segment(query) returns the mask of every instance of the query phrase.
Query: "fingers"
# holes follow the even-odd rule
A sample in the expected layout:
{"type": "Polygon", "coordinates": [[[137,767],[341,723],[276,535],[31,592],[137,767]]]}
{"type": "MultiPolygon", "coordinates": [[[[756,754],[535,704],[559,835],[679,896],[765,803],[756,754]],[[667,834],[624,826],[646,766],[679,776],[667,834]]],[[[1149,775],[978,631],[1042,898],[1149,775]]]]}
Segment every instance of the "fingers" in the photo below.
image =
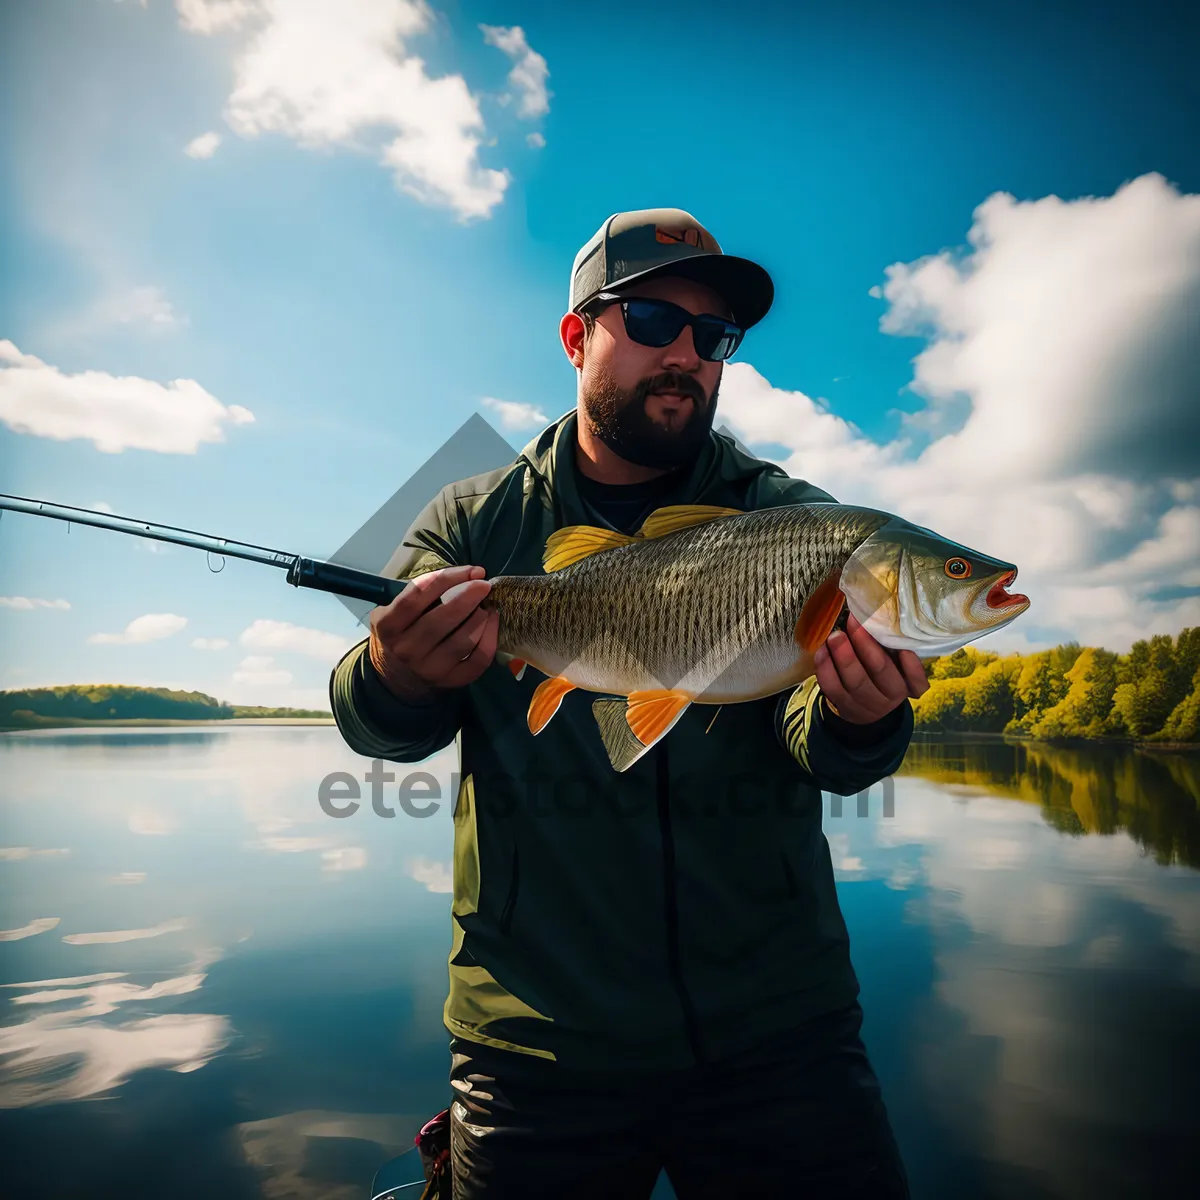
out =
{"type": "MultiPolygon", "coordinates": [[[[872,710],[890,707],[893,702],[881,689],[869,673],[859,657],[857,644],[846,634],[835,631],[827,641],[825,647],[841,687],[853,703],[872,710]]],[[[840,710],[840,705],[835,697],[831,697],[840,710]]]]}
{"type": "Polygon", "coordinates": [[[381,635],[388,638],[395,637],[410,628],[450,588],[465,581],[482,579],[485,574],[484,568],[472,565],[443,568],[422,574],[414,579],[386,606],[377,608],[371,612],[372,628],[379,627],[381,635]]]}
{"type": "Polygon", "coordinates": [[[907,684],[909,697],[917,698],[930,688],[925,667],[917,655],[912,650],[900,650],[898,657],[898,663],[907,684]]]}
{"type": "Polygon", "coordinates": [[[499,625],[499,613],[490,612],[485,615],[483,631],[471,653],[451,670],[445,680],[445,686],[452,687],[464,686],[474,681],[491,665],[495,655],[499,625]]]}

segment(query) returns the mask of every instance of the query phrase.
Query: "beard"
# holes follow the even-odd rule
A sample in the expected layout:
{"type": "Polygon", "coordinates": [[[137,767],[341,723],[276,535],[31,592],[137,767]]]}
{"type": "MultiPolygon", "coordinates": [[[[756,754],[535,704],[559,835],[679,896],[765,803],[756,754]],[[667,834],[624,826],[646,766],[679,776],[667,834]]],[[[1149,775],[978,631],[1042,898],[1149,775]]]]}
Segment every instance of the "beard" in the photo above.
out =
{"type": "Polygon", "coordinates": [[[686,374],[668,372],[643,379],[631,389],[620,388],[607,374],[600,374],[581,393],[582,410],[590,431],[612,451],[626,461],[646,468],[670,470],[689,464],[698,456],[709,436],[714,417],[719,388],[719,380],[708,397],[694,377],[686,374]],[[653,392],[673,391],[691,398],[693,405],[691,415],[682,427],[671,429],[652,421],[646,410],[646,400],[653,392]]]}

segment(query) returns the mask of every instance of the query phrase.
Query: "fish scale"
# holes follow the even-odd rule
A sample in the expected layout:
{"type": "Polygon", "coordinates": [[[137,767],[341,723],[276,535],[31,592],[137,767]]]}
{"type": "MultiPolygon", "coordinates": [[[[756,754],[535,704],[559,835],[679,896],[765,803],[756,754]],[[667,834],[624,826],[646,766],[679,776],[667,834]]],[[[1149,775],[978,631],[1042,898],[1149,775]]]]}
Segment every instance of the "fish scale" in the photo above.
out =
{"type": "MultiPolygon", "coordinates": [[[[730,686],[752,689],[796,660],[799,651],[791,636],[806,599],[888,517],[875,511],[842,506],[810,505],[763,510],[724,518],[593,554],[563,569],[544,575],[494,578],[486,605],[500,612],[498,649],[585,689],[616,694],[677,685],[698,668],[713,678],[731,670],[730,686]]],[[[715,695],[697,698],[715,703],[730,697],[715,695]]]]}

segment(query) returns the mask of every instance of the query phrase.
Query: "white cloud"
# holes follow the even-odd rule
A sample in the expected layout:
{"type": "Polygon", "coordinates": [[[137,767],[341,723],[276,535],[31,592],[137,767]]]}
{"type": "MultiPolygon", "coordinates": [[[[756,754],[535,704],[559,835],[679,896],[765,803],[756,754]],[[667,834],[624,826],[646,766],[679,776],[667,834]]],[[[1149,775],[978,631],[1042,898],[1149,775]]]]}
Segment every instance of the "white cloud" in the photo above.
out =
{"type": "Polygon", "coordinates": [[[365,848],[357,846],[343,846],[324,851],[322,855],[323,863],[322,870],[326,872],[344,872],[364,869],[367,863],[367,854],[365,848]]]}
{"type": "Polygon", "coordinates": [[[409,863],[406,872],[416,881],[425,885],[428,891],[435,893],[453,893],[453,876],[451,866],[446,863],[421,857],[409,863]]]}
{"type": "Polygon", "coordinates": [[[539,132],[532,132],[526,136],[526,141],[529,146],[536,149],[544,148],[546,144],[546,140],[543,134],[539,132]]]}
{"type": "Polygon", "coordinates": [[[193,159],[202,160],[212,158],[221,143],[221,137],[216,131],[208,131],[192,139],[184,148],[184,154],[193,159]]]}
{"type": "Polygon", "coordinates": [[[152,938],[180,931],[189,927],[186,919],[180,918],[164,921],[155,926],[145,928],[64,935],[62,939],[64,943],[75,945],[111,944],[152,938]]]}
{"type": "Polygon", "coordinates": [[[521,26],[502,27],[480,24],[486,43],[499,49],[513,61],[514,65],[508,76],[508,81],[519,100],[518,115],[523,118],[535,118],[549,113],[549,94],[546,84],[549,72],[546,59],[529,46],[521,26]]]}
{"type": "Polygon", "coordinates": [[[356,640],[342,635],[268,619],[258,619],[243,631],[239,638],[240,644],[249,649],[278,651],[297,653],[325,662],[339,658],[356,640]]]}
{"type": "Polygon", "coordinates": [[[147,876],[145,872],[141,872],[125,871],[109,878],[108,882],[118,885],[136,885],[145,882],[147,876]]]}
{"type": "Polygon", "coordinates": [[[721,414],[744,442],[783,447],[779,462],[791,475],[808,479],[843,501],[891,511],[978,550],[1011,560],[1021,569],[1017,588],[1031,596],[1031,611],[983,644],[994,649],[1027,649],[1068,639],[1124,651],[1135,639],[1200,623],[1200,596],[1155,597],[1161,589],[1200,586],[1200,482],[1194,448],[1200,438],[1200,363],[1185,316],[1200,293],[1200,196],[1181,195],[1157,175],[1137,179],[1106,199],[1017,201],[997,194],[976,209],[969,253],[940,255],[887,269],[885,332],[924,335],[927,345],[915,360],[914,388],[927,404],[896,440],[880,444],[806,394],[777,389],[746,363],[728,365],[721,388],[721,414]]]}
{"type": "Polygon", "coordinates": [[[328,848],[330,844],[327,838],[306,836],[284,836],[275,835],[265,837],[252,844],[252,848],[260,849],[272,853],[302,853],[319,851],[328,848]]]}
{"type": "Polygon", "coordinates": [[[24,354],[10,341],[0,339],[0,419],[14,431],[59,440],[90,439],[99,451],[116,454],[130,448],[167,453],[195,454],[201,443],[224,441],[224,426],[254,422],[253,414],[240,405],[223,405],[193,380],[180,379],[164,384],[136,377],[117,377],[96,370],[67,375],[30,354],[24,354]]]}
{"type": "Polygon", "coordinates": [[[258,7],[254,0],[175,0],[175,6],[180,18],[181,25],[190,32],[207,35],[237,28],[253,15],[258,7]]]}
{"type": "Polygon", "coordinates": [[[477,156],[485,131],[478,103],[460,74],[431,78],[422,59],[410,53],[405,41],[429,30],[435,17],[424,0],[363,0],[351,6],[335,0],[309,0],[304,5],[275,0],[216,3],[176,0],[183,28],[203,34],[251,26],[235,57],[234,86],[225,106],[225,119],[234,131],[245,138],[279,132],[308,148],[345,147],[374,150],[394,174],[397,187],[424,203],[449,207],[462,219],[485,217],[501,202],[509,181],[508,172],[482,167],[477,156]]]}
{"type": "Polygon", "coordinates": [[[213,638],[197,637],[192,640],[191,644],[192,648],[208,651],[221,650],[226,648],[230,645],[227,639],[219,638],[213,638]]]}
{"type": "Polygon", "coordinates": [[[111,514],[114,511],[109,503],[103,502],[98,502],[88,506],[94,511],[111,514]]]}
{"type": "Polygon", "coordinates": [[[37,935],[55,928],[60,922],[60,918],[38,918],[31,921],[22,927],[8,930],[0,930],[0,942],[9,942],[21,940],[37,935]]]}
{"type": "Polygon", "coordinates": [[[159,330],[173,329],[187,323],[177,312],[161,288],[151,285],[140,285],[110,291],[94,307],[83,324],[98,328],[115,325],[144,326],[159,330]]]}
{"type": "Polygon", "coordinates": [[[28,611],[38,608],[47,608],[59,610],[69,610],[71,606],[67,601],[62,599],[50,600],[17,596],[0,596],[0,607],[8,608],[16,610],[28,611]]]}
{"type": "Polygon", "coordinates": [[[507,430],[519,430],[545,426],[551,419],[534,405],[528,403],[507,401],[490,397],[483,397],[481,403],[498,414],[503,428],[507,430]]]}
{"type": "Polygon", "coordinates": [[[282,687],[291,683],[292,675],[289,671],[272,667],[274,660],[271,656],[248,656],[243,658],[233,673],[232,679],[235,684],[239,684],[253,688],[282,687]]]}
{"type": "Polygon", "coordinates": [[[131,620],[122,633],[98,633],[90,635],[87,640],[92,644],[139,644],[166,638],[182,630],[187,625],[187,618],[174,614],[147,614],[131,620]]]}

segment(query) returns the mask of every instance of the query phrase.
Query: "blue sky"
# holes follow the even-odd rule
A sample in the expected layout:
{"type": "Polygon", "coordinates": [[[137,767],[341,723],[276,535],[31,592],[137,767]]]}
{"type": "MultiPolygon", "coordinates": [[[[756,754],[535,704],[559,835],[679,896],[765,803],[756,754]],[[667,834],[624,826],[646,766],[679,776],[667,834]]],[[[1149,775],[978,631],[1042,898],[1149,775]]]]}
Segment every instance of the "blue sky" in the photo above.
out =
{"type": "MultiPolygon", "coordinates": [[[[1022,650],[1072,637],[1113,647],[1200,621],[1200,480],[1185,454],[1198,373],[1186,301],[1200,288],[1197,23],[1180,5],[840,5],[442,4],[357,0],[315,37],[284,0],[44,0],[0,15],[0,344],[0,490],[186,526],[318,556],[332,553],[472,412],[481,411],[515,447],[575,403],[575,378],[556,340],[572,256],[612,211],[669,204],[691,210],[730,251],[759,259],[775,276],[778,302],[726,372],[721,417],[748,443],[846,501],[884,506],[1017,564],[1034,605],[1004,643],[1022,650]]],[[[336,651],[358,636],[337,600],[286,588],[277,572],[231,562],[216,576],[193,551],[151,552],[125,537],[10,516],[0,522],[0,687],[104,680],[193,687],[245,702],[318,704],[336,651]]]]}

